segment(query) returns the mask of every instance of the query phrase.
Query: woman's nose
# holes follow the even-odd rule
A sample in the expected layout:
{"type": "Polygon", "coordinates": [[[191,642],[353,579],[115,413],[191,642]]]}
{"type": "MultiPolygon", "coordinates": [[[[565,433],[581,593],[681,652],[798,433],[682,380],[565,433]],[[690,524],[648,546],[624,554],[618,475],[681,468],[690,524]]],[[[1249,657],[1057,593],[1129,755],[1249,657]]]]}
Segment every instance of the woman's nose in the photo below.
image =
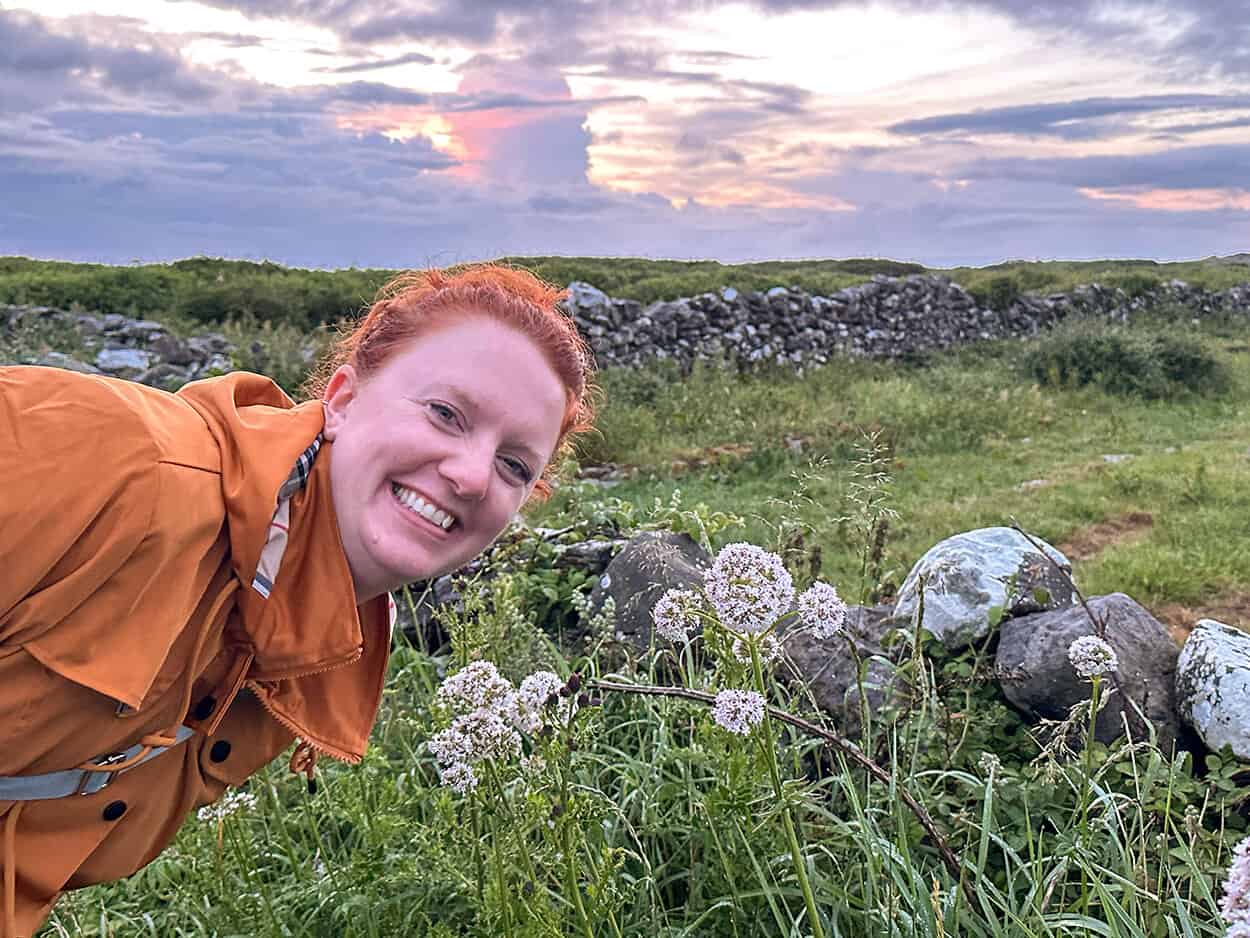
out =
{"type": "Polygon", "coordinates": [[[471,501],[479,500],[484,497],[488,489],[494,462],[494,453],[487,447],[467,443],[446,455],[440,464],[440,471],[450,484],[458,497],[471,501]]]}

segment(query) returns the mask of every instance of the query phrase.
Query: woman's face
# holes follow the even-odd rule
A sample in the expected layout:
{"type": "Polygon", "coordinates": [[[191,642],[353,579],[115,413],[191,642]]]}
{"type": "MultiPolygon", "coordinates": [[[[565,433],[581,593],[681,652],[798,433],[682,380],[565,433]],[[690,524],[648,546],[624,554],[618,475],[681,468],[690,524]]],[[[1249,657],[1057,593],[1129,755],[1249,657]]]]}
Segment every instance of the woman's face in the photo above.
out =
{"type": "Polygon", "coordinates": [[[331,487],[342,542],[360,603],[403,584],[459,569],[492,542],[525,501],[556,447],[566,402],[564,387],[538,347],[522,333],[485,316],[470,316],[417,337],[365,380],[348,364],[335,372],[324,395],[325,438],[330,441],[331,487]]]}

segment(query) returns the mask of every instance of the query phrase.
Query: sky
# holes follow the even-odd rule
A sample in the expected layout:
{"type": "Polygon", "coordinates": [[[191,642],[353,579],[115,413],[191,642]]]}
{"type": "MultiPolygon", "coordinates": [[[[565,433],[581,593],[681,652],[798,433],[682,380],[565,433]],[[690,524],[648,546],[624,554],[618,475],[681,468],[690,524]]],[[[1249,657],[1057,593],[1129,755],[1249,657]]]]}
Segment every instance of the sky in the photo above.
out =
{"type": "Polygon", "coordinates": [[[126,264],[207,255],[319,267],[419,267],[510,255],[545,254],[751,260],[876,256],[946,267],[1016,259],[1193,258],[1250,251],[1250,0],[1045,0],[748,0],[0,0],[0,254],[126,264]]]}

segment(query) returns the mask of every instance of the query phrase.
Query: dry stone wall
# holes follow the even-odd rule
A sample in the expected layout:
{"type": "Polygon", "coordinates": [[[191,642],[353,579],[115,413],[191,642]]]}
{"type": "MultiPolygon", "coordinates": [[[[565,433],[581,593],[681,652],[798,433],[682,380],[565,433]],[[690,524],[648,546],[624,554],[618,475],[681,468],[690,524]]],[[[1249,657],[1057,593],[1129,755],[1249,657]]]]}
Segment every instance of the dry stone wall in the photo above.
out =
{"type": "MultiPolygon", "coordinates": [[[[1083,314],[1124,322],[1145,311],[1163,309],[1191,318],[1250,315],[1250,283],[1215,293],[1174,281],[1140,297],[1096,284],[1048,295],[1023,295],[1001,311],[980,306],[968,291],[941,275],[915,275],[903,278],[879,277],[824,297],[781,286],[763,292],[741,293],[733,288],[645,306],[636,301],[610,297],[587,283],[571,283],[567,307],[590,343],[600,367],[632,367],[667,358],[687,367],[697,359],[726,360],[745,367],[770,362],[800,367],[828,362],[834,356],[904,358],[980,340],[1033,335],[1058,320],[1083,314]]],[[[167,388],[234,368],[237,350],[218,332],[179,338],[158,321],[36,307],[0,306],[0,362],[45,364],[117,376],[167,388]],[[45,337],[34,343],[13,341],[17,335],[45,337]],[[46,340],[48,335],[61,336],[62,342],[46,340]]],[[[258,342],[249,351],[251,361],[265,360],[258,342]]]]}
{"type": "Polygon", "coordinates": [[[980,340],[1031,335],[1059,320],[1082,313],[1124,322],[1145,311],[1167,309],[1186,316],[1250,315],[1250,283],[1214,293],[1174,280],[1153,292],[1134,297],[1119,289],[1092,284],[1066,293],[1022,296],[1002,311],[980,307],[968,290],[940,275],[916,275],[903,278],[875,277],[870,281],[823,297],[784,287],[744,294],[733,289],[644,306],[636,301],[611,298],[587,283],[572,283],[568,305],[591,345],[600,366],[635,366],[654,359],[673,359],[686,366],[698,358],[727,359],[742,364],[769,362],[798,365],[823,363],[837,355],[879,358],[900,358],[980,340]]]}

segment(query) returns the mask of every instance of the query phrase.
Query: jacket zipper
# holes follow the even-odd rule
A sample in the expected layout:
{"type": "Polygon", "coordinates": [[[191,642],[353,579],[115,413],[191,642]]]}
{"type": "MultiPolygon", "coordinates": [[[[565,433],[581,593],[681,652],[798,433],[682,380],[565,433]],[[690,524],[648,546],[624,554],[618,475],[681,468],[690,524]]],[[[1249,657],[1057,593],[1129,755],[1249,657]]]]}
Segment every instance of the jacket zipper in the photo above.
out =
{"type": "MultiPolygon", "coordinates": [[[[249,679],[246,684],[260,702],[268,714],[277,722],[317,752],[348,764],[357,765],[363,760],[354,754],[350,754],[310,739],[306,730],[300,727],[287,717],[274,709],[269,702],[259,680],[249,679]]],[[[325,672],[354,663],[362,657],[364,648],[358,648],[351,657],[333,664],[284,676],[274,680],[292,680],[325,672]]]]}

